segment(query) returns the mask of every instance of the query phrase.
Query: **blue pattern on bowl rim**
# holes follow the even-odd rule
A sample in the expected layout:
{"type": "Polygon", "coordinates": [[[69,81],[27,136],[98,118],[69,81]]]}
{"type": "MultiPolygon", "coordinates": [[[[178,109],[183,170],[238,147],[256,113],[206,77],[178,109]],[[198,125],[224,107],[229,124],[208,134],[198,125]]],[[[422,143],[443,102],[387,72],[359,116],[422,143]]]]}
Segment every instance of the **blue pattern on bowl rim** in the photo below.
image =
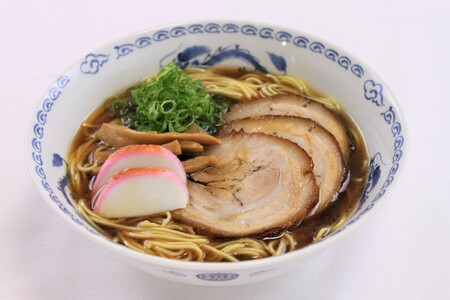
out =
{"type": "MultiPolygon", "coordinates": [[[[372,78],[365,78],[364,68],[360,65],[352,63],[351,59],[346,56],[340,56],[338,52],[317,41],[312,41],[306,36],[296,36],[286,31],[277,31],[272,28],[266,27],[259,28],[250,24],[241,26],[237,24],[229,23],[222,25],[214,23],[203,24],[199,23],[186,26],[177,26],[156,32],[151,36],[144,35],[132,41],[118,45],[112,48],[110,53],[88,53],[79,66],[79,71],[87,76],[94,76],[113,59],[119,60],[144,48],[172,39],[187,35],[229,34],[257,36],[262,39],[274,39],[283,43],[292,43],[301,51],[310,51],[326,59],[336,63],[336,66],[350,72],[356,77],[361,79],[361,92],[364,99],[373,103],[375,109],[382,109],[379,115],[390,128],[392,135],[392,142],[394,153],[390,161],[379,153],[375,153],[370,159],[369,172],[369,179],[357,209],[352,219],[330,236],[335,235],[352,225],[373,208],[389,188],[395,177],[397,171],[400,167],[405,139],[402,133],[402,125],[395,109],[391,106],[387,107],[384,103],[383,86],[372,78]],[[381,175],[380,166],[390,163],[390,167],[385,182],[379,182],[381,175]],[[374,196],[374,187],[381,185],[380,191],[374,196]]],[[[42,186],[50,198],[59,208],[63,212],[75,222],[89,232],[99,235],[93,228],[87,225],[79,215],[68,210],[65,204],[51,187],[43,167],[42,144],[47,120],[51,115],[53,105],[57,104],[59,97],[70,83],[71,79],[66,75],[60,76],[48,91],[36,115],[36,122],[33,127],[33,135],[29,141],[32,149],[31,157],[36,175],[40,178],[42,186]]],[[[236,44],[223,46],[213,50],[203,45],[197,45],[175,51],[161,58],[160,65],[170,59],[181,67],[194,66],[211,66],[232,58],[239,58],[248,65],[263,72],[267,72],[267,66],[262,66],[257,58],[249,51],[236,44]]],[[[236,273],[198,273],[196,279],[211,281],[225,281],[234,280],[240,276],[236,273]]],[[[267,53],[275,69],[281,72],[286,73],[289,66],[284,57],[275,53],[267,53]]],[[[70,200],[66,177],[62,176],[55,185],[65,199],[69,206],[73,206],[70,200]]],[[[62,167],[66,165],[65,161],[60,154],[54,153],[52,159],[52,167],[62,167]]],[[[166,270],[159,270],[179,276],[188,276],[182,273],[166,270]]],[[[263,270],[252,273],[248,276],[258,275],[272,270],[263,270]]]]}

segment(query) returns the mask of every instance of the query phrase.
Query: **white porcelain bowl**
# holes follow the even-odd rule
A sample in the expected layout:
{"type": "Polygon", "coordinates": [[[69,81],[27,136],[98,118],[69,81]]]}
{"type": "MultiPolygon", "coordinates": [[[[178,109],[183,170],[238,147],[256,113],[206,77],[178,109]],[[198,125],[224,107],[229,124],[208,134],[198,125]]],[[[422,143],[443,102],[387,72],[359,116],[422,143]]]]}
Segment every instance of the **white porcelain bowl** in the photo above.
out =
{"type": "Polygon", "coordinates": [[[372,215],[388,198],[397,183],[405,161],[406,136],[404,120],[385,82],[368,68],[363,62],[328,42],[298,31],[261,23],[212,21],[171,25],[129,35],[86,54],[63,74],[49,87],[32,119],[27,142],[27,158],[32,177],[45,202],[55,209],[56,213],[83,235],[122,257],[138,268],[159,277],[190,284],[222,286],[242,284],[267,279],[296,268],[307,258],[319,252],[349,233],[372,215]],[[74,133],[82,120],[108,97],[137,82],[147,75],[156,72],[160,66],[174,60],[185,66],[195,63],[237,65],[299,76],[323,93],[339,100],[358,125],[366,139],[370,160],[370,172],[369,181],[355,213],[341,229],[319,242],[302,249],[276,257],[236,263],[205,263],[181,262],[142,254],[112,242],[95,231],[74,209],[66,181],[65,159],[74,133]]]}

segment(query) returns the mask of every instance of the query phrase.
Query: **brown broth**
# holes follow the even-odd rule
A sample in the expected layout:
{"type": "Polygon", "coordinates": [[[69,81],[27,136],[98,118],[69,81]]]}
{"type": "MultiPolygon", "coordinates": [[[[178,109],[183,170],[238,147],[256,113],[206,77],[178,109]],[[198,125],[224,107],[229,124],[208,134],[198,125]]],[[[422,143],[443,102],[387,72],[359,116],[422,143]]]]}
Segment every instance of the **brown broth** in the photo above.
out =
{"type": "MultiPolygon", "coordinates": [[[[352,146],[351,154],[348,166],[351,176],[349,183],[345,191],[341,193],[337,199],[326,210],[303,221],[294,229],[290,231],[296,242],[296,248],[302,248],[314,242],[314,239],[320,229],[334,226],[342,218],[351,215],[356,208],[367,181],[368,169],[368,156],[364,140],[358,127],[346,113],[344,110],[336,112],[348,130],[352,146]]],[[[82,123],[90,126],[81,126],[75,135],[69,153],[74,153],[78,147],[88,140],[92,134],[96,131],[95,125],[100,125],[105,122],[111,122],[113,119],[108,109],[107,101],[91,113],[82,123]]],[[[76,190],[72,189],[73,196],[77,201],[82,198],[88,200],[85,204],[90,205],[90,189],[87,183],[82,190],[76,190]]],[[[245,71],[227,68],[215,68],[214,72],[234,78],[237,78],[245,74],[245,71]]],[[[130,98],[130,87],[115,96],[118,98],[126,99],[130,98]]],[[[311,89],[314,93],[313,97],[323,97],[322,94],[311,89]]],[[[215,237],[210,237],[213,241],[215,237]]],[[[84,159],[88,160],[89,156],[84,159]]]]}

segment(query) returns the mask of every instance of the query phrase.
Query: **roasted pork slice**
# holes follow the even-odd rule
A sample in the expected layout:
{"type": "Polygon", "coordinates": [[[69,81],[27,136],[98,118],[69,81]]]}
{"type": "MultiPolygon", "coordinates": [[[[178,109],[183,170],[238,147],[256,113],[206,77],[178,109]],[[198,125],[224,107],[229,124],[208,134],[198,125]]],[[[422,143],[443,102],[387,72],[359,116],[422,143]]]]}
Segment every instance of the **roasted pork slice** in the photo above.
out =
{"type": "Polygon", "coordinates": [[[350,141],[345,127],[341,121],[335,113],[319,102],[295,95],[277,95],[271,97],[261,98],[256,100],[239,103],[233,106],[225,116],[226,122],[249,117],[257,117],[267,115],[280,115],[295,116],[312,119],[334,135],[338,142],[345,161],[347,164],[350,156],[350,141]]]}
{"type": "Polygon", "coordinates": [[[263,133],[273,135],[287,139],[297,144],[304,149],[309,156],[311,156],[314,166],[313,171],[320,189],[319,203],[316,213],[323,211],[330,203],[336,199],[347,178],[347,169],[340,149],[335,137],[321,126],[312,120],[298,117],[284,116],[265,116],[263,117],[239,119],[226,124],[222,129],[222,133],[228,133],[232,131],[250,133],[263,133]]]}
{"type": "Polygon", "coordinates": [[[190,197],[188,207],[171,212],[175,219],[193,226],[199,231],[221,237],[238,237],[261,236],[289,228],[296,224],[311,213],[318,203],[319,189],[312,171],[312,160],[298,145],[285,139],[260,133],[248,134],[242,132],[226,134],[221,137],[222,144],[218,146],[209,146],[204,155],[216,155],[218,163],[200,172],[191,174],[192,181],[187,181],[190,197]]]}

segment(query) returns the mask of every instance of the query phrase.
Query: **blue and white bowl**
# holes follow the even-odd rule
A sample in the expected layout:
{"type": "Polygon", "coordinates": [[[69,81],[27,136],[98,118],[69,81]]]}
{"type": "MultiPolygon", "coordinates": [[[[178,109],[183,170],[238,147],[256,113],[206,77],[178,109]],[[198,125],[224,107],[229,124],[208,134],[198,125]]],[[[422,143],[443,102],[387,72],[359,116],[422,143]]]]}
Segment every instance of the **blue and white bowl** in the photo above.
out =
{"type": "Polygon", "coordinates": [[[267,279],[295,268],[304,260],[324,249],[352,231],[370,217],[390,196],[404,167],[407,136],[403,117],[386,83],[360,60],[326,41],[296,30],[261,23],[243,22],[210,21],[212,22],[185,23],[157,28],[129,35],[84,55],[79,61],[56,79],[46,92],[33,116],[28,136],[27,158],[32,177],[43,199],[78,232],[116,253],[138,268],[159,277],[190,284],[222,286],[242,284],[267,279]],[[95,231],[74,209],[70,193],[67,187],[65,161],[72,138],[82,120],[108,97],[139,81],[169,62],[176,62],[183,66],[196,65],[236,65],[298,76],[326,95],[338,99],[360,128],[366,140],[370,159],[370,171],[368,184],[355,213],[339,230],[321,241],[302,249],[281,256],[236,263],[205,263],[183,262],[142,254],[112,242],[95,231]]]}

